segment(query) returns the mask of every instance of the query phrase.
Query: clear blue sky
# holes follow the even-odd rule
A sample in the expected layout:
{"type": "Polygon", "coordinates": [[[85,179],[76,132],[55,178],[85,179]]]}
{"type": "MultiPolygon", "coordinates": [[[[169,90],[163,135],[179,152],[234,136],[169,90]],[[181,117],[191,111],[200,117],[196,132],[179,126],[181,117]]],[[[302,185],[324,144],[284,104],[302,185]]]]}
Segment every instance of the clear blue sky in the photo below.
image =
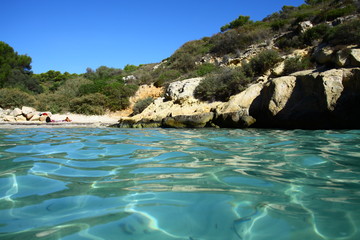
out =
{"type": "Polygon", "coordinates": [[[185,42],[216,34],[222,26],[235,19],[240,15],[248,15],[253,20],[261,20],[268,15],[278,11],[285,5],[298,6],[304,3],[304,0],[180,0],[139,0],[135,1],[125,0],[2,0],[0,6],[0,40],[9,44],[20,54],[26,54],[32,57],[32,68],[35,73],[40,73],[52,70],[74,73],[84,73],[87,67],[96,68],[103,65],[110,67],[123,68],[127,63],[136,65],[159,62],[168,57],[185,42]]]}

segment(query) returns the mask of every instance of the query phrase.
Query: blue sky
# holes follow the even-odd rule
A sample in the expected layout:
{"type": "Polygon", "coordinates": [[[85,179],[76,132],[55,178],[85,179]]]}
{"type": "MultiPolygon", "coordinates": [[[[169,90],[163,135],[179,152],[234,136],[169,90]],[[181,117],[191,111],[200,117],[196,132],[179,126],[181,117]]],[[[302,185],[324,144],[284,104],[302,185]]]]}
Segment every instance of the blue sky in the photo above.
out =
{"type": "Polygon", "coordinates": [[[36,74],[52,70],[74,73],[84,73],[87,67],[96,68],[103,65],[110,67],[123,68],[127,63],[136,65],[159,62],[168,57],[185,42],[216,34],[222,26],[242,15],[251,16],[251,20],[261,20],[268,15],[278,11],[285,5],[298,6],[304,3],[304,0],[192,0],[139,0],[135,1],[115,0],[1,0],[0,27],[0,40],[9,44],[20,54],[28,54],[32,59],[32,69],[36,74]]]}

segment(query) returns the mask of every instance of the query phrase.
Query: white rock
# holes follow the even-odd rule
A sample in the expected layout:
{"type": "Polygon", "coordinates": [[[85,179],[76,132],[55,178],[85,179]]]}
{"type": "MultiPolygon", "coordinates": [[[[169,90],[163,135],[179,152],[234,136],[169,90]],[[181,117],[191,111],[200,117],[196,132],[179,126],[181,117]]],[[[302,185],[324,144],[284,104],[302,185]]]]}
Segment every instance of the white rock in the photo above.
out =
{"type": "Polygon", "coordinates": [[[22,109],[21,108],[23,114],[26,115],[30,113],[36,112],[36,109],[35,109],[31,107],[23,106],[22,109]]]}
{"type": "Polygon", "coordinates": [[[167,89],[165,94],[166,98],[173,101],[177,103],[181,103],[186,101],[192,98],[194,98],[194,91],[199,84],[203,78],[199,77],[198,78],[194,78],[188,79],[181,81],[177,81],[170,84],[167,89]]]}
{"type": "Polygon", "coordinates": [[[10,114],[11,116],[16,117],[22,115],[22,110],[18,108],[15,108],[10,114]]]}

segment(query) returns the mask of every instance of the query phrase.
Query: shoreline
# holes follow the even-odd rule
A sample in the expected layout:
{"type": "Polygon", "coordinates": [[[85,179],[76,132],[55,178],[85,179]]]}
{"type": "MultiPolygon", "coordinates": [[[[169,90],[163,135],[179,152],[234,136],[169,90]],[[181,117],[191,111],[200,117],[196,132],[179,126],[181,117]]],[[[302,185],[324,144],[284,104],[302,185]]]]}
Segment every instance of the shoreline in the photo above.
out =
{"type": "Polygon", "coordinates": [[[69,114],[53,114],[50,118],[56,122],[52,122],[28,121],[17,121],[13,122],[5,121],[0,121],[0,128],[61,128],[84,127],[109,127],[118,124],[119,118],[118,116],[110,115],[86,115],[67,113],[69,114]],[[71,118],[71,122],[62,121],[67,117],[71,118]]]}

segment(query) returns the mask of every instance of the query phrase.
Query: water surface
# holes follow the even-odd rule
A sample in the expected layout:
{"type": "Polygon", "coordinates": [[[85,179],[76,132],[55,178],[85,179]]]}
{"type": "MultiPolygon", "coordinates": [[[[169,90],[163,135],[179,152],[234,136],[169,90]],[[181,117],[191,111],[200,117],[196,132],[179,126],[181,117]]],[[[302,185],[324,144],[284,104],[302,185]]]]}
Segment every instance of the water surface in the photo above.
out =
{"type": "Polygon", "coordinates": [[[360,239],[360,130],[329,131],[309,131],[297,130],[291,131],[255,129],[245,130],[236,129],[232,130],[200,129],[193,130],[155,129],[136,130],[131,129],[80,128],[74,129],[4,129],[0,130],[0,239],[61,239],[66,240],[91,239],[98,240],[102,239],[207,240],[279,240],[300,239],[353,240],[360,239]]]}

